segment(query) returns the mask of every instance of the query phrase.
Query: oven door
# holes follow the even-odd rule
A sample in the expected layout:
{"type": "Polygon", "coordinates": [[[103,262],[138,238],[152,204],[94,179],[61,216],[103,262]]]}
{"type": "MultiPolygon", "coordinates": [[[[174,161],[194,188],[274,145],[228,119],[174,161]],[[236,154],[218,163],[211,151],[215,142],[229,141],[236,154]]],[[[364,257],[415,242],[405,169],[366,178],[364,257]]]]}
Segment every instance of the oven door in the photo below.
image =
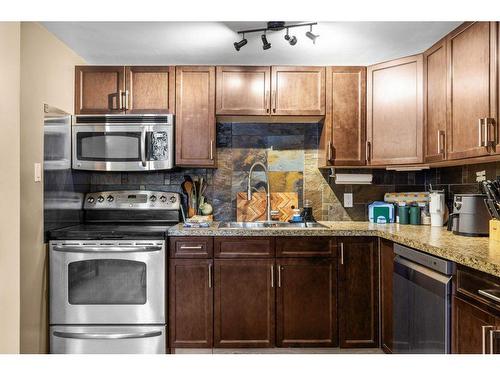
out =
{"type": "Polygon", "coordinates": [[[166,335],[165,326],[156,326],[51,326],[50,331],[50,353],[53,354],[166,354],[166,335]]]}
{"type": "Polygon", "coordinates": [[[165,324],[165,248],[164,241],[81,241],[50,241],[50,324],[165,324]]]}

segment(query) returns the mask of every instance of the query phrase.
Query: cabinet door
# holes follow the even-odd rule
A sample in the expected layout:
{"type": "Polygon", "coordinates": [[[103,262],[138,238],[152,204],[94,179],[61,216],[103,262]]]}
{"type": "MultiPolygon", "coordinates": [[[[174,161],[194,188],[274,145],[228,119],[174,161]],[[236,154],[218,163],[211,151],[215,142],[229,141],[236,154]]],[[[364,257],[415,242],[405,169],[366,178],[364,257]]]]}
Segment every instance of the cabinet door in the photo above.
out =
{"type": "Polygon", "coordinates": [[[275,311],[274,272],[274,259],[258,260],[215,260],[215,292],[214,347],[273,347],[275,342],[275,311]]]}
{"type": "Polygon", "coordinates": [[[219,115],[266,115],[270,113],[270,78],[271,74],[270,67],[246,66],[217,66],[217,72],[216,103],[216,113],[219,115]]]}
{"type": "Polygon", "coordinates": [[[340,346],[345,348],[378,347],[379,343],[378,334],[378,297],[378,252],[376,239],[367,237],[340,239],[339,274],[339,334],[340,346]]]}
{"type": "Polygon", "coordinates": [[[272,92],[271,99],[273,115],[325,115],[325,67],[272,66],[272,92]]]}
{"type": "Polygon", "coordinates": [[[174,113],[175,105],[175,68],[164,66],[130,66],[125,68],[126,85],[125,98],[125,107],[128,113],[174,113]]]}
{"type": "Polygon", "coordinates": [[[479,354],[483,353],[483,349],[489,353],[489,341],[486,332],[482,329],[495,325],[495,317],[492,315],[459,298],[454,297],[453,302],[453,315],[452,322],[453,326],[452,339],[452,350],[454,354],[479,354]]]}
{"type": "Polygon", "coordinates": [[[474,22],[464,24],[451,33],[447,38],[448,70],[448,134],[447,145],[448,159],[456,159],[487,155],[490,151],[486,144],[486,133],[479,120],[487,117],[496,118],[496,69],[495,65],[496,41],[496,22],[474,22]]]}
{"type": "Polygon", "coordinates": [[[447,94],[447,70],[446,47],[444,39],[437,43],[424,53],[424,96],[425,118],[425,133],[424,137],[425,145],[425,162],[431,162],[446,160],[446,146],[447,116],[446,112],[447,94]]]}
{"type": "Polygon", "coordinates": [[[124,112],[123,94],[125,89],[124,74],[124,66],[75,66],[75,114],[96,114],[119,113],[124,112]]]}
{"type": "Polygon", "coordinates": [[[176,166],[215,167],[215,68],[207,66],[182,66],[176,68],[176,166]]]}
{"type": "Polygon", "coordinates": [[[169,307],[168,312],[169,318],[168,322],[170,347],[175,348],[211,348],[213,344],[213,292],[212,269],[213,261],[209,259],[170,259],[169,264],[169,307]]]}
{"type": "Polygon", "coordinates": [[[336,286],[336,260],[328,259],[298,259],[286,258],[277,260],[277,346],[286,347],[323,347],[338,346],[337,330],[336,286]]]}
{"type": "Polygon", "coordinates": [[[393,321],[392,316],[393,312],[392,303],[393,274],[394,258],[393,242],[384,239],[380,239],[381,278],[381,286],[380,284],[381,292],[381,323],[382,349],[387,353],[392,353],[393,333],[393,321]]]}
{"type": "Polygon", "coordinates": [[[331,122],[332,133],[331,150],[327,148],[327,156],[332,165],[366,165],[365,150],[366,137],[365,133],[366,125],[365,121],[366,109],[366,68],[362,67],[327,67],[327,106],[325,124],[327,126],[326,122],[331,122]]]}
{"type": "Polygon", "coordinates": [[[387,165],[417,163],[422,162],[423,102],[423,63],[422,55],[417,55],[367,67],[367,161],[373,165],[387,165]]]}

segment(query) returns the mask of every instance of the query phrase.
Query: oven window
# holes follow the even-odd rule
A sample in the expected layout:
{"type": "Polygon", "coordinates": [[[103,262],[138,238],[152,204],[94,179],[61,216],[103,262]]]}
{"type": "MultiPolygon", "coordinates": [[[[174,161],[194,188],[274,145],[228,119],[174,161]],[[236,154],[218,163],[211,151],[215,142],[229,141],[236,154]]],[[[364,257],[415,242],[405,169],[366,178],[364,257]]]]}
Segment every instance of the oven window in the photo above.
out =
{"type": "Polygon", "coordinates": [[[136,161],[140,161],[141,147],[141,133],[137,132],[77,132],[77,156],[78,160],[99,161],[112,161],[117,162],[136,161]]]}
{"type": "Polygon", "coordinates": [[[95,259],[82,261],[73,262],[68,265],[68,295],[69,303],[75,305],[111,305],[146,304],[147,277],[146,264],[142,262],[118,259],[95,259]]]}

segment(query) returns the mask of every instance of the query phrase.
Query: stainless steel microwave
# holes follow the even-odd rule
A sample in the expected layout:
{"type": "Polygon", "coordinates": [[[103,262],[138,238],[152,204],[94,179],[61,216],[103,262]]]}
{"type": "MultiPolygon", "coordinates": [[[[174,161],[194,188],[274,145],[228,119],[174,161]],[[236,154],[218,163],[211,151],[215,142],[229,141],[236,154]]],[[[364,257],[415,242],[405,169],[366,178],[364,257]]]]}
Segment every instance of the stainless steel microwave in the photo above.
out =
{"type": "Polygon", "coordinates": [[[141,171],[170,169],[174,167],[174,118],[172,114],[163,115],[149,114],[128,115],[77,115],[72,118],[72,165],[73,169],[101,171],[141,171]]]}

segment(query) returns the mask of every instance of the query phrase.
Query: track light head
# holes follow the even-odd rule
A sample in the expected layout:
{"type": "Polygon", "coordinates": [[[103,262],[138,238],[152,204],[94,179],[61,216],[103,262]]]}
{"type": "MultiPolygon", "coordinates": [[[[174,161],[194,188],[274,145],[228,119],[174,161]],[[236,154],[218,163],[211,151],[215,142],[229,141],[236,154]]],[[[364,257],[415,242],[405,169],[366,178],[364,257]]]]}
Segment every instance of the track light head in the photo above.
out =
{"type": "Polygon", "coordinates": [[[265,33],[261,35],[261,37],[263,45],[263,50],[266,50],[271,48],[271,43],[268,42],[267,38],[265,33]]]}
{"type": "Polygon", "coordinates": [[[243,36],[243,39],[241,41],[237,42],[234,43],[234,49],[235,47],[236,51],[238,51],[244,46],[247,44],[247,38],[246,40],[243,36]]]}
{"type": "Polygon", "coordinates": [[[313,44],[315,44],[316,39],[321,35],[316,35],[312,33],[312,24],[310,27],[310,31],[306,32],[306,36],[313,41],[313,44]]]}
{"type": "Polygon", "coordinates": [[[287,40],[289,44],[293,46],[297,43],[297,39],[296,36],[294,36],[290,37],[288,33],[288,29],[287,28],[287,32],[284,38],[285,38],[286,42],[287,40]]]}

